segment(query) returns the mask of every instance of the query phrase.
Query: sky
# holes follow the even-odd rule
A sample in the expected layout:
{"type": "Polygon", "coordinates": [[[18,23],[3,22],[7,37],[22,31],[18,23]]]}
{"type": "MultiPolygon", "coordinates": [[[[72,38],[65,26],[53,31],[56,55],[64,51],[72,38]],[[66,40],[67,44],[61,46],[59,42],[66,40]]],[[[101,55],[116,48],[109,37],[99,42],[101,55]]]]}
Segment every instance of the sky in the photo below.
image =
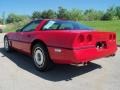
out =
{"type": "Polygon", "coordinates": [[[4,11],[7,14],[11,13],[22,14],[31,15],[33,11],[40,11],[50,9],[57,10],[58,7],[61,6],[68,9],[75,8],[83,10],[90,9],[102,10],[104,11],[108,8],[112,6],[120,6],[120,0],[0,0],[0,14],[1,16],[4,11]]]}

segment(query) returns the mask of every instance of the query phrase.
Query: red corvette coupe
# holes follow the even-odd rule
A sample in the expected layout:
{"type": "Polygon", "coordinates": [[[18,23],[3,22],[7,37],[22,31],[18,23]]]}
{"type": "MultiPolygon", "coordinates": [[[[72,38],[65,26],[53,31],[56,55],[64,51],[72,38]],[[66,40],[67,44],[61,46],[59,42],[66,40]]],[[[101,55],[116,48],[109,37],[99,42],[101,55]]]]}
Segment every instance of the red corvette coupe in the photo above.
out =
{"type": "Polygon", "coordinates": [[[116,42],[116,34],[113,32],[103,32],[97,31],[94,29],[88,27],[77,22],[64,20],[54,20],[45,19],[41,20],[35,20],[31,22],[25,26],[21,29],[11,33],[6,34],[4,38],[4,47],[6,51],[10,51],[11,49],[15,49],[29,55],[33,57],[36,68],[41,71],[45,71],[49,69],[53,64],[53,63],[62,64],[75,64],[86,63],[96,59],[108,56],[115,55],[117,49],[116,42]]]}

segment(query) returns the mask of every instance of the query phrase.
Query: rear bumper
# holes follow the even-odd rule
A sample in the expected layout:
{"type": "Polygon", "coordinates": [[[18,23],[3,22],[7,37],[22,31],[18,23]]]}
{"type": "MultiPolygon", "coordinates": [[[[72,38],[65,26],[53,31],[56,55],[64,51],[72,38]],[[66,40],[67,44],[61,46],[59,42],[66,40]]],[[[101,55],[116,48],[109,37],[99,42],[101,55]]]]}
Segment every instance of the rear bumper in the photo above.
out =
{"type": "Polygon", "coordinates": [[[101,49],[97,50],[96,47],[91,47],[93,48],[88,47],[90,48],[78,49],[74,50],[74,49],[72,50],[68,49],[64,49],[58,48],[62,51],[60,52],[56,52],[55,49],[57,48],[50,47],[48,48],[50,56],[54,63],[65,64],[77,64],[90,61],[93,60],[104,57],[109,56],[116,53],[117,48],[116,44],[115,46],[110,47],[106,49],[101,49]]]}
{"type": "Polygon", "coordinates": [[[74,52],[76,59],[75,63],[83,62],[87,62],[93,60],[104,57],[109,56],[116,53],[117,47],[116,48],[104,49],[97,50],[96,48],[92,48],[81,50],[75,50],[74,52]]]}

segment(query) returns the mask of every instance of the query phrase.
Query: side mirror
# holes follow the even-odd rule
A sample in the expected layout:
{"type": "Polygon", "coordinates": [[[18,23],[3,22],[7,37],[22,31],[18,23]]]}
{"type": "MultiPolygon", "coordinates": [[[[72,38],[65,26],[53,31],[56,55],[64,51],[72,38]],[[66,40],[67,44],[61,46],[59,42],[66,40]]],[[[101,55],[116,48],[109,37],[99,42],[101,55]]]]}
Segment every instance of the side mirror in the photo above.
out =
{"type": "Polygon", "coordinates": [[[17,29],[16,32],[20,32],[21,30],[22,29],[17,29]]]}

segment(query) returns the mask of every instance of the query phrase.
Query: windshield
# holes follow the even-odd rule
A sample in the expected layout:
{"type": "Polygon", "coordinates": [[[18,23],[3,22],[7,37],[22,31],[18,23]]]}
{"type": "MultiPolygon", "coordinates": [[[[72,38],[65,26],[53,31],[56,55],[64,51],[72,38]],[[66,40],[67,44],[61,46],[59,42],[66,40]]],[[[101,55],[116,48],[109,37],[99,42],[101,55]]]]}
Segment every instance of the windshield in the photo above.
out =
{"type": "Polygon", "coordinates": [[[93,29],[89,27],[84,25],[77,22],[71,21],[57,20],[50,20],[43,26],[43,30],[93,30],[93,29]]]}

